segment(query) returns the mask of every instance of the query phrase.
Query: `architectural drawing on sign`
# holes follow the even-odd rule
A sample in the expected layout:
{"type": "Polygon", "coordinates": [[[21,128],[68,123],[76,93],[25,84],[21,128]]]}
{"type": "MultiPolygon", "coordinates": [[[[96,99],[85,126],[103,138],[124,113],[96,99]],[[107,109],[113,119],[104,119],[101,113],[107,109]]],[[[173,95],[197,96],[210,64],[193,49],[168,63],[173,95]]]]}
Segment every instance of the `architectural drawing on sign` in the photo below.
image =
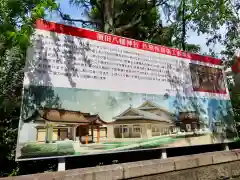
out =
{"type": "Polygon", "coordinates": [[[62,141],[66,140],[79,141],[83,144],[91,143],[100,141],[100,137],[106,137],[107,129],[104,125],[105,125],[106,127],[107,123],[101,119],[99,115],[96,114],[92,115],[90,113],[86,113],[78,111],[73,111],[61,109],[56,109],[45,108],[38,110],[34,113],[34,122],[40,125],[36,126],[37,132],[36,138],[37,142],[43,142],[62,141]]]}
{"type": "MultiPolygon", "coordinates": [[[[137,94],[131,94],[131,104],[129,108],[129,97],[119,95],[123,92],[116,93],[116,92],[81,90],[75,97],[75,101],[71,104],[63,103],[61,109],[53,108],[42,108],[37,110],[29,118],[24,120],[25,123],[20,134],[21,140],[18,147],[17,156],[19,159],[40,157],[62,155],[77,155],[98,153],[146,148],[154,148],[187,146],[191,145],[208,144],[213,143],[212,136],[212,132],[206,129],[209,125],[209,121],[206,117],[203,121],[203,116],[202,112],[195,111],[191,108],[182,109],[177,112],[171,112],[176,97],[170,97],[165,101],[162,96],[158,98],[154,96],[142,99],[143,95],[137,94]],[[109,95],[117,97],[121,97],[113,108],[109,109],[108,102],[109,95]],[[87,104],[90,97],[100,104],[87,104]],[[29,132],[24,131],[27,127],[29,132]],[[77,107],[74,111],[68,109],[73,109],[77,107]]],[[[66,93],[62,90],[55,88],[55,93],[62,99],[66,93]]],[[[214,143],[222,141],[221,138],[215,138],[214,143]]],[[[68,94],[72,94],[68,88],[68,94]]],[[[213,136],[218,137],[218,135],[213,136]]]]}
{"type": "Polygon", "coordinates": [[[121,114],[113,118],[116,120],[113,122],[114,130],[114,134],[115,138],[150,138],[154,136],[158,136],[166,134],[170,134],[176,130],[175,122],[175,115],[172,113],[160,107],[152,102],[148,101],[147,101],[137,108],[134,108],[130,107],[125,111],[121,114]]]}

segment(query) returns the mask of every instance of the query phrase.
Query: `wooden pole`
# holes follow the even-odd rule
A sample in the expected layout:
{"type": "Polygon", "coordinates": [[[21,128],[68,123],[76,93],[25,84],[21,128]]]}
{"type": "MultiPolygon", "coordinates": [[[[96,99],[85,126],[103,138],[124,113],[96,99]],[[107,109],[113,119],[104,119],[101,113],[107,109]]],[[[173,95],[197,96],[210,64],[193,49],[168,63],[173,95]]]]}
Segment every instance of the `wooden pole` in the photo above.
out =
{"type": "Polygon", "coordinates": [[[91,125],[91,133],[92,139],[94,142],[94,136],[93,129],[93,125],[91,125]]]}
{"type": "Polygon", "coordinates": [[[97,130],[97,143],[101,142],[100,141],[100,129],[98,125],[97,130]]]}
{"type": "Polygon", "coordinates": [[[85,136],[86,140],[85,141],[87,145],[88,143],[88,135],[85,136]]]}

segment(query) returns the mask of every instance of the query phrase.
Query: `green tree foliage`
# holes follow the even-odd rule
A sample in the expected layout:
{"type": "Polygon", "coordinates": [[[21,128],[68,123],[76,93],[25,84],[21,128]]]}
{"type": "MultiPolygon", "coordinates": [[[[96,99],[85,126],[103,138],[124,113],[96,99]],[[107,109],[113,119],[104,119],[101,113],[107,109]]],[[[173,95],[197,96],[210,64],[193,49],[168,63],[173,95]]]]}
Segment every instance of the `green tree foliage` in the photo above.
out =
{"type": "MultiPolygon", "coordinates": [[[[225,23],[226,33],[224,38],[221,37],[220,41],[225,48],[223,49],[221,53],[224,61],[225,69],[230,69],[231,67],[235,62],[237,58],[236,57],[236,52],[239,52],[240,48],[240,37],[239,39],[240,33],[239,29],[240,19],[240,2],[236,0],[226,1],[227,4],[229,9],[228,13],[224,18],[226,19],[225,23]]],[[[235,121],[237,122],[238,126],[238,132],[240,129],[240,100],[240,95],[239,90],[235,88],[234,83],[231,78],[232,77],[228,78],[228,85],[231,97],[232,104],[235,117],[235,121]]],[[[218,34],[219,38],[222,34],[218,34]]],[[[232,73],[231,76],[233,75],[232,73]]]]}
{"type": "MultiPolygon", "coordinates": [[[[180,16],[176,18],[176,14],[180,12],[179,7],[179,3],[176,3],[175,0],[164,1],[162,0],[141,0],[143,1],[135,0],[70,0],[70,3],[84,10],[84,14],[87,18],[87,21],[80,17],[76,19],[72,19],[70,15],[66,15],[59,9],[60,14],[63,19],[72,22],[80,22],[84,28],[85,27],[92,28],[100,31],[110,33],[135,39],[149,42],[157,44],[164,45],[171,47],[175,47],[179,48],[181,43],[181,39],[177,38],[180,37],[182,32],[179,27],[180,23],[178,21],[180,20],[180,16]],[[168,25],[163,26],[162,18],[172,22],[168,25]]],[[[184,43],[186,47],[185,49],[189,51],[196,52],[200,52],[200,46],[193,44],[187,44],[184,39],[184,43]]]]}
{"type": "MultiPolygon", "coordinates": [[[[220,28],[227,22],[228,17],[231,12],[228,1],[221,0],[217,2],[213,0],[183,0],[179,1],[176,1],[175,6],[175,10],[172,15],[172,20],[175,24],[175,36],[174,43],[177,48],[183,48],[185,42],[188,37],[187,32],[189,30],[195,31],[199,35],[207,34],[208,38],[206,44],[208,47],[211,43],[215,43],[221,39],[222,35],[218,33],[220,28]]],[[[189,50],[190,47],[186,46],[185,50],[189,50]]]]}
{"type": "Polygon", "coordinates": [[[167,27],[163,27],[160,17],[160,13],[158,7],[163,4],[159,1],[153,1],[141,0],[143,1],[135,0],[93,0],[86,1],[78,0],[70,0],[70,3],[76,6],[83,8],[88,18],[89,19],[85,21],[80,18],[78,19],[73,19],[68,15],[63,14],[60,9],[60,14],[63,19],[74,22],[81,22],[84,27],[88,27],[93,28],[100,31],[114,34],[131,38],[150,42],[160,44],[171,46],[171,42],[173,31],[171,26],[167,27]]]}
{"type": "Polygon", "coordinates": [[[226,23],[232,10],[228,1],[221,1],[216,2],[213,0],[171,0],[167,1],[161,0],[123,0],[70,0],[71,4],[84,9],[84,14],[87,15],[87,20],[83,20],[80,16],[78,19],[73,19],[68,15],[64,15],[60,10],[60,13],[63,19],[73,22],[81,22],[83,26],[94,28],[100,31],[125,36],[131,38],[137,39],[178,48],[193,52],[200,52],[200,46],[193,44],[187,44],[186,39],[188,38],[187,31],[190,30],[196,31],[198,35],[204,34],[208,34],[207,46],[222,39],[222,35],[218,33],[219,29],[226,23]],[[167,21],[168,25],[163,26],[162,20],[167,21]]]}
{"type": "Polygon", "coordinates": [[[47,11],[52,10],[57,8],[57,4],[52,0],[4,0],[0,0],[0,85],[0,115],[1,113],[0,122],[0,147],[1,151],[0,156],[0,176],[14,175],[18,173],[18,167],[16,162],[15,164],[15,153],[17,130],[19,119],[21,99],[23,72],[27,48],[30,42],[30,37],[33,32],[34,23],[36,19],[44,17],[47,11]]]}

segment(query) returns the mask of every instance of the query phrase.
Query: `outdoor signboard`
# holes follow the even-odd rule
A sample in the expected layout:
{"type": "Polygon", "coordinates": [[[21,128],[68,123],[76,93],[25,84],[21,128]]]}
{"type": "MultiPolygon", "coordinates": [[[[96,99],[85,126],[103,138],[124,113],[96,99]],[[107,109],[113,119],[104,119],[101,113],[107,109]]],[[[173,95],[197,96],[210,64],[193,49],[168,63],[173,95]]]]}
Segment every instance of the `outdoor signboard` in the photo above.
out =
{"type": "Polygon", "coordinates": [[[23,160],[37,158],[61,157],[108,153],[153,148],[167,148],[229,142],[234,140],[237,136],[225,75],[219,59],[194,54],[175,49],[94,31],[38,20],[36,24],[36,31],[32,38],[33,42],[31,47],[29,47],[25,69],[22,106],[17,148],[17,160],[23,160]]]}

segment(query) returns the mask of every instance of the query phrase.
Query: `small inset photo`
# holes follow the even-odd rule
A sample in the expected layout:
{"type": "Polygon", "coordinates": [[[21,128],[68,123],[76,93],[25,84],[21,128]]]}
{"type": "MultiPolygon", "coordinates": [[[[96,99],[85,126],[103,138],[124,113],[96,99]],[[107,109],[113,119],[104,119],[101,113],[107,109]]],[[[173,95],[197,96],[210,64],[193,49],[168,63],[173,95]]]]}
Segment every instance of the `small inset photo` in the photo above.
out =
{"type": "Polygon", "coordinates": [[[190,63],[190,69],[192,82],[193,90],[196,91],[204,92],[221,93],[225,94],[226,92],[226,88],[224,79],[222,69],[206,66],[190,63]]]}

